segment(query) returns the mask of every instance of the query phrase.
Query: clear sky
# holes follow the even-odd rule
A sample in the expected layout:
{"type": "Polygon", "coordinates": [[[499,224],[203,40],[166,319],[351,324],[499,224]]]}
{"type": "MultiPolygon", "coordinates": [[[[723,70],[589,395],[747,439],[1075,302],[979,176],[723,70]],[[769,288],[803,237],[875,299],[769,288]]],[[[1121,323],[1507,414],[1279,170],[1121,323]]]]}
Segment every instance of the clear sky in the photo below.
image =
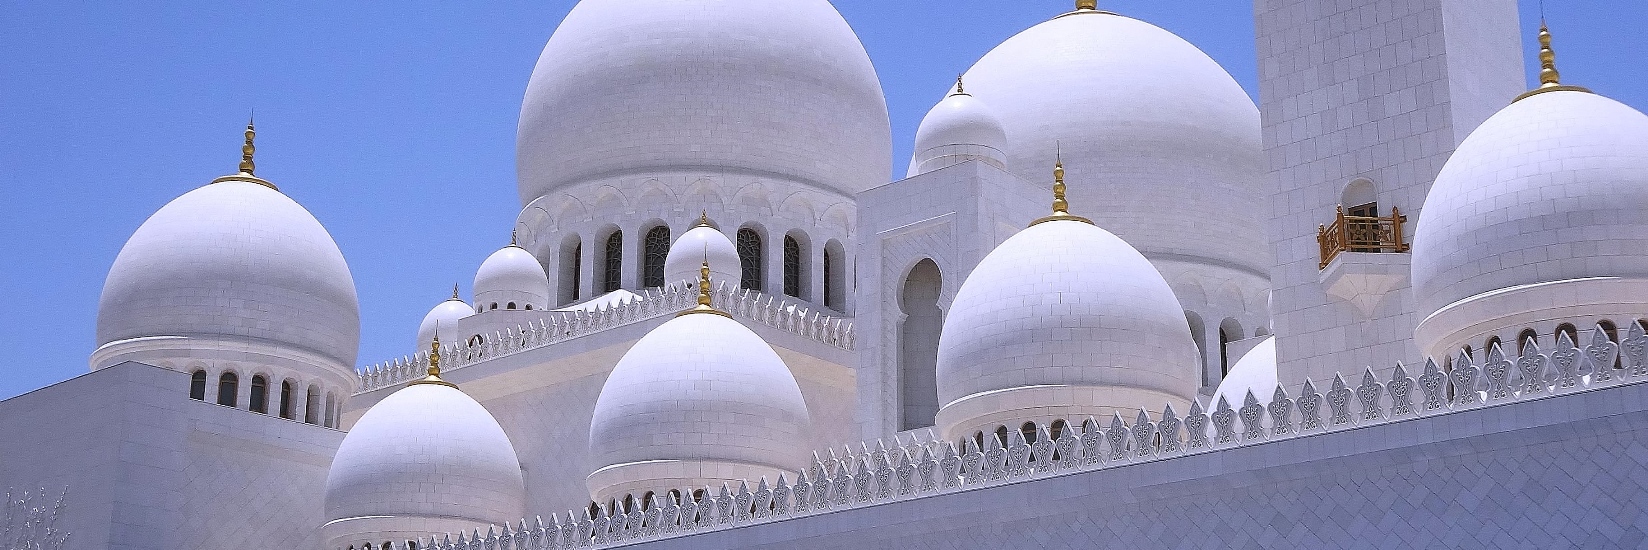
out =
{"type": "MultiPolygon", "coordinates": [[[[514,140],[520,100],[540,49],[575,0],[458,2],[216,1],[118,2],[0,0],[0,286],[13,303],[0,317],[6,359],[0,367],[0,399],[84,373],[94,342],[96,307],[104,278],[121,246],[143,221],[168,201],[235,168],[247,111],[258,111],[258,172],[314,213],[334,236],[352,268],[362,307],[362,365],[410,352],[420,318],[459,282],[467,296],[476,266],[504,243],[519,207],[515,185],[514,140]]],[[[902,175],[919,120],[970,64],[1010,35],[1071,8],[1074,0],[834,0],[863,40],[885,87],[892,119],[895,170],[902,175]]],[[[1648,109],[1648,43],[1639,36],[1648,16],[1644,0],[1547,1],[1565,82],[1581,84],[1640,109],[1648,109]]],[[[1108,0],[1100,5],[1165,27],[1205,49],[1255,95],[1257,91],[1251,3],[1226,0],[1108,0]]],[[[1532,59],[1539,7],[1523,1],[1524,48],[1532,59]]]]}

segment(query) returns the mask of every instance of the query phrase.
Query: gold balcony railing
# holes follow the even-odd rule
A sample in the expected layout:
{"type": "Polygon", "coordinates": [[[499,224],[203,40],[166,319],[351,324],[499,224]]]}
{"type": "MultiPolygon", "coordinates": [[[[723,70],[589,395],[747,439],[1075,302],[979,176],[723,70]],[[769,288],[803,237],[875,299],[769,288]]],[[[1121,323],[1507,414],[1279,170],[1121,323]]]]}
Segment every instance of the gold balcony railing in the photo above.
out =
{"type": "Polygon", "coordinates": [[[1337,208],[1335,221],[1330,225],[1319,225],[1318,239],[1320,250],[1320,260],[1319,269],[1324,269],[1341,252],[1404,253],[1409,251],[1409,245],[1405,242],[1402,226],[1406,219],[1397,208],[1393,208],[1390,217],[1370,217],[1346,215],[1342,205],[1337,208]]]}

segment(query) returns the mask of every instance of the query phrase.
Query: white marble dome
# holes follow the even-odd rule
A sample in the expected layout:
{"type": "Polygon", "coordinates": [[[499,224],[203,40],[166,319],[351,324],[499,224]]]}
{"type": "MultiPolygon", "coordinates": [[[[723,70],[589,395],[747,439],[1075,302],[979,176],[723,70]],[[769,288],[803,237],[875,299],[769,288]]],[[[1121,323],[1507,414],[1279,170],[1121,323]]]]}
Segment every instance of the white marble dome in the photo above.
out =
{"type": "Polygon", "coordinates": [[[913,176],[972,160],[979,160],[1006,170],[1006,149],[1008,144],[1006,130],[986,102],[966,92],[964,85],[959,93],[954,87],[948,96],[929,111],[919,126],[916,136],[914,153],[906,176],[913,176]]]}
{"type": "Polygon", "coordinates": [[[1048,221],[1021,231],[990,252],[963,282],[944,321],[937,358],[938,424],[948,439],[1029,421],[1047,422],[1062,418],[1076,423],[1090,415],[1102,418],[1119,409],[1126,416],[1140,408],[1157,411],[1170,402],[1182,408],[1198,388],[1198,353],[1179,302],[1162,276],[1137,250],[1104,229],[1078,221],[1048,221]]]}
{"type": "Polygon", "coordinates": [[[1229,370],[1207,403],[1207,411],[1215,410],[1221,397],[1227,400],[1233,409],[1239,409],[1244,406],[1247,393],[1251,391],[1261,403],[1269,403],[1274,396],[1278,383],[1278,376],[1275,337],[1267,337],[1242,356],[1229,370]]]}
{"type": "Polygon", "coordinates": [[[875,71],[857,36],[827,0],[703,0],[639,3],[621,0],[582,0],[570,12],[544,48],[528,84],[518,128],[517,157],[520,196],[523,206],[551,191],[590,180],[650,172],[710,169],[795,180],[848,195],[885,183],[891,168],[890,126],[883,93],[875,71]]]}
{"type": "Polygon", "coordinates": [[[700,223],[682,235],[670,248],[665,261],[665,281],[672,284],[686,281],[697,282],[702,264],[707,261],[711,267],[712,279],[718,286],[723,282],[730,286],[737,286],[741,283],[742,264],[734,244],[721,231],[707,224],[700,223]]]}
{"type": "Polygon", "coordinates": [[[1268,277],[1270,251],[1266,226],[1269,214],[1264,188],[1265,169],[1259,112],[1253,101],[1231,75],[1198,48],[1170,32],[1143,21],[1099,11],[1079,10],[1029,28],[995,47],[964,74],[965,90],[988,104],[1006,130],[1008,169],[1027,181],[1043,182],[1060,149],[1072,181],[1086,183],[1070,187],[1070,202],[1093,207],[1084,214],[1128,241],[1152,260],[1170,259],[1237,267],[1258,277],[1268,277]]]}
{"type": "Polygon", "coordinates": [[[458,321],[475,313],[471,307],[458,296],[455,289],[454,294],[451,298],[437,305],[428,312],[420,324],[417,334],[417,349],[427,349],[437,335],[449,342],[456,342],[462,340],[456,328],[458,321]]]}
{"type": "Polygon", "coordinates": [[[504,524],[524,518],[525,490],[521,467],[512,443],[493,416],[481,405],[454,386],[418,382],[393,393],[367,411],[344,438],[333,459],[326,482],[322,536],[331,549],[367,541],[402,540],[504,524]]]}
{"type": "Polygon", "coordinates": [[[598,502],[672,488],[692,488],[764,477],[774,482],[781,471],[792,477],[807,465],[810,416],[796,379],[774,349],[753,332],[729,317],[708,313],[680,315],[655,329],[634,344],[613,369],[596,402],[589,434],[590,456],[595,469],[586,480],[591,496],[598,502]]]}
{"type": "MultiPolygon", "coordinates": [[[[1611,313],[1640,313],[1648,299],[1642,282],[1648,279],[1648,116],[1608,97],[1579,91],[1555,91],[1529,96],[1501,110],[1470,134],[1445,164],[1431,188],[1413,233],[1412,282],[1422,322],[1416,335],[1422,350],[1433,355],[1513,324],[1611,313]],[[1513,314],[1537,311],[1545,313],[1512,321],[1513,314]]],[[[1513,331],[1503,339],[1514,342],[1513,331]]]]}
{"type": "Polygon", "coordinates": [[[133,359],[185,369],[194,360],[233,360],[306,370],[309,376],[325,376],[337,386],[353,379],[360,332],[358,301],[350,270],[332,237],[310,212],[273,187],[230,176],[191,191],[166,204],[139,227],[114,260],[100,298],[97,325],[97,349],[91,357],[91,368],[99,369],[133,359]],[[210,356],[213,350],[240,354],[210,356]]]}
{"type": "Polygon", "coordinates": [[[473,285],[475,305],[478,310],[522,310],[529,309],[542,310],[548,308],[550,296],[550,284],[544,268],[529,251],[513,243],[491,254],[481,265],[477,271],[473,285]]]}

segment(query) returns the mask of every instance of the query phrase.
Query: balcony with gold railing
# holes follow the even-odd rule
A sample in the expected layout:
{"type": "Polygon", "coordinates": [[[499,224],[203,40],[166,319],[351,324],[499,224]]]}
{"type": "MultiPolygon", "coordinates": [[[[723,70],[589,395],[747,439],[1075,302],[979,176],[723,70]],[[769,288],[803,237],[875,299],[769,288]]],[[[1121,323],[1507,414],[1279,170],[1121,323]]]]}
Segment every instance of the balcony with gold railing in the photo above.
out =
{"type": "Polygon", "coordinates": [[[1320,260],[1319,269],[1325,269],[1342,252],[1387,253],[1405,253],[1410,250],[1403,233],[1403,224],[1406,220],[1398,208],[1392,208],[1390,217],[1347,216],[1342,205],[1337,208],[1335,221],[1330,225],[1319,225],[1318,239],[1320,250],[1320,260]]]}

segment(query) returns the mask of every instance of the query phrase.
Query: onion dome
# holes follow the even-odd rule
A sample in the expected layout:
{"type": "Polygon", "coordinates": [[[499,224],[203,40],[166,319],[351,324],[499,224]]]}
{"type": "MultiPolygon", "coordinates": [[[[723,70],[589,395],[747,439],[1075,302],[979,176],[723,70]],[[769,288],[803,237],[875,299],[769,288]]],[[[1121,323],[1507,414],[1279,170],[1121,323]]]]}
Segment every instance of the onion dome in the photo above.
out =
{"type": "Polygon", "coordinates": [[[948,439],[1026,422],[1077,421],[1088,416],[1105,417],[1117,411],[1160,410],[1164,404],[1185,405],[1197,390],[1198,353],[1178,300],[1158,270],[1124,240],[1067,211],[1064,195],[1063,164],[1055,170],[1054,213],[1003,242],[978,264],[957,292],[940,334],[936,373],[940,407],[936,422],[948,439]]]}
{"type": "Polygon", "coordinates": [[[417,343],[418,347],[427,347],[438,335],[445,337],[449,341],[457,341],[461,339],[456,331],[457,321],[474,314],[472,308],[459,297],[458,286],[454,285],[452,296],[430,310],[421,322],[418,330],[417,343]]]}
{"type": "Polygon", "coordinates": [[[252,364],[297,376],[323,378],[332,391],[348,392],[352,387],[360,330],[357,295],[348,265],[330,234],[310,212],[253,173],[253,125],[247,125],[240,172],[214,180],[169,202],[141,225],[123,247],[110,269],[99,303],[96,350],[90,357],[91,368],[100,369],[133,359],[185,371],[204,364],[252,364]]]}
{"type": "Polygon", "coordinates": [[[670,248],[665,261],[665,281],[671,283],[696,281],[700,264],[707,262],[712,266],[712,278],[735,287],[741,282],[741,260],[734,245],[727,236],[711,225],[705,212],[693,228],[683,234],[670,248]]]}
{"type": "Polygon", "coordinates": [[[1278,385],[1278,376],[1275,337],[1267,337],[1241,357],[1226,374],[1209,401],[1208,410],[1215,410],[1221,396],[1234,408],[1241,408],[1249,391],[1262,402],[1270,402],[1278,385]]]}
{"type": "Polygon", "coordinates": [[[1648,116],[1614,100],[1559,82],[1548,30],[1541,30],[1542,85],[1490,117],[1461,143],[1435,179],[1417,221],[1412,252],[1412,282],[1422,321],[1415,333],[1421,352],[1444,358],[1466,344],[1480,345],[1492,333],[1513,342],[1519,329],[1568,318],[1582,327],[1606,318],[1640,315],[1648,302],[1648,128],[1648,116]]]}
{"type": "Polygon", "coordinates": [[[710,305],[711,270],[706,262],[700,266],[698,305],[646,334],[621,358],[609,376],[595,404],[590,430],[590,456],[595,468],[586,481],[592,497],[597,502],[669,488],[715,486],[740,480],[774,479],[783,471],[793,476],[807,465],[807,435],[810,429],[810,417],[800,389],[792,373],[773,348],[745,326],[710,305]]]}
{"type": "Polygon", "coordinates": [[[958,78],[952,93],[932,109],[923,120],[916,135],[915,151],[906,176],[913,176],[972,160],[978,160],[1006,170],[1007,133],[1000,121],[985,103],[966,92],[962,78],[958,78]]]}
{"type": "Polygon", "coordinates": [[[511,243],[488,257],[477,271],[473,288],[477,311],[504,310],[542,310],[548,308],[550,295],[550,284],[544,269],[535,256],[519,246],[513,232],[511,243]]]}
{"type": "Polygon", "coordinates": [[[1034,26],[997,45],[964,74],[967,92],[986,101],[1006,131],[1007,167],[1026,181],[1043,181],[1045,167],[1055,163],[1054,152],[1061,145],[1064,158],[1072,159],[1071,176],[1075,181],[1102,181],[1106,184],[1073,190],[1072,200],[1097,206],[1091,216],[1152,259],[1236,267],[1259,278],[1268,278],[1271,254],[1267,233],[1266,169],[1259,112],[1252,99],[1229,73],[1188,41],[1149,23],[1092,8],[1083,2],[1076,10],[1034,26]]]}
{"type": "Polygon", "coordinates": [[[516,140],[519,188],[523,205],[554,190],[581,183],[634,174],[731,171],[799,182],[848,195],[885,183],[891,168],[891,133],[883,92],[869,57],[852,29],[827,0],[740,0],[653,2],[642,5],[626,0],[582,0],[570,12],[543,49],[525,94],[516,140]]]}
{"type": "Polygon", "coordinates": [[[429,376],[398,390],[367,410],[342,441],[331,464],[326,483],[322,536],[329,548],[344,548],[364,542],[402,541],[459,531],[469,531],[518,520],[524,516],[525,486],[515,448],[497,421],[482,405],[439,376],[439,341],[431,343],[429,376]]]}

